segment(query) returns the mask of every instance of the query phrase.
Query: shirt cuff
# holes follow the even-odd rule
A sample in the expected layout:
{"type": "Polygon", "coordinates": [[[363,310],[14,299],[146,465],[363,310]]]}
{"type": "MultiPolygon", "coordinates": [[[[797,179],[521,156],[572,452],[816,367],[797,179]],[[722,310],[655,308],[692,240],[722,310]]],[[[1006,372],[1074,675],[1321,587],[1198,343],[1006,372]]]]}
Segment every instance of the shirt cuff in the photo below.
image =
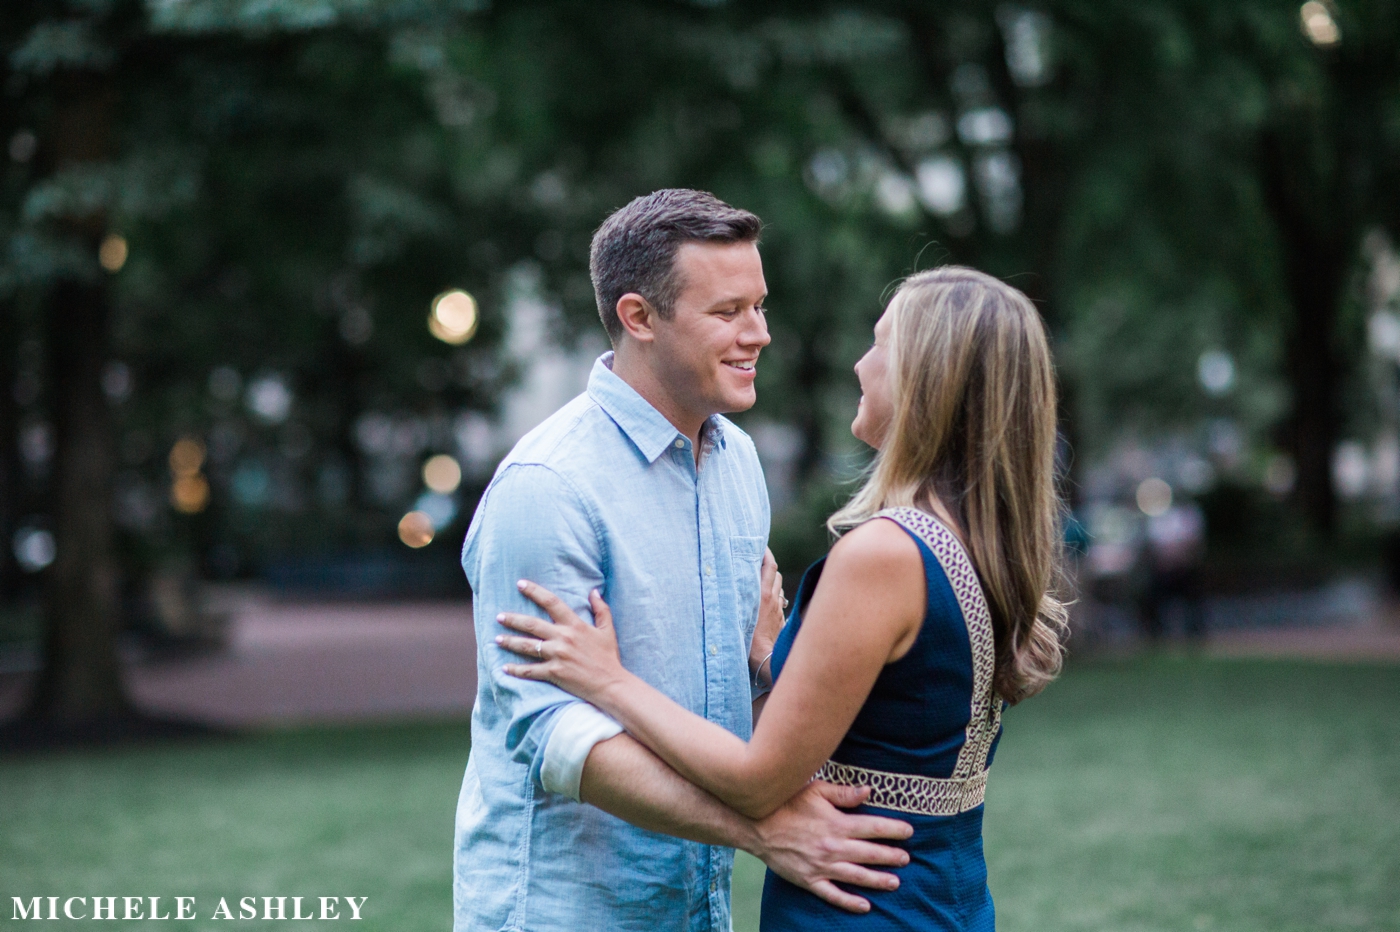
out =
{"type": "Polygon", "coordinates": [[[622,732],[622,727],[611,718],[587,703],[575,702],[560,711],[546,744],[540,778],[541,784],[546,791],[558,793],[578,801],[583,768],[593,746],[622,732]]]}

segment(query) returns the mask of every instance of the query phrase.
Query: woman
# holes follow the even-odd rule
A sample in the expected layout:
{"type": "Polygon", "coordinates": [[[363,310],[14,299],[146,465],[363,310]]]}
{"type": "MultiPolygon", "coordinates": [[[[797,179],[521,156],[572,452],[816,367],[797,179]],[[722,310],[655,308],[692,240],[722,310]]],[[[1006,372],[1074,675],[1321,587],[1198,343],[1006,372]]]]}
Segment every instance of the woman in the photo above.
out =
{"type": "Polygon", "coordinates": [[[870,915],[853,916],[769,873],[764,890],[762,921],[765,931],[836,929],[992,930],[994,924],[981,841],[983,793],[1005,703],[1015,703],[1042,689],[1060,670],[1066,608],[1049,593],[1059,556],[1058,505],[1054,489],[1055,397],[1051,358],[1041,321],[1026,296],[992,277],[967,268],[944,267],[906,279],[875,327],[875,343],[855,367],[863,394],[851,432],[878,451],[869,481],[827,524],[841,539],[804,576],[788,621],[770,648],[762,630],[756,635],[750,667],[775,683],[748,742],[682,708],[620,666],[608,608],[596,592],[590,597],[597,627],[586,624],[544,589],[522,582],[523,592],[549,611],[554,624],[520,615],[502,615],[501,622],[524,635],[497,638],[503,647],[541,662],[507,666],[512,675],[551,681],[606,711],[681,774],[746,815],[761,819],[813,778],[872,788],[866,809],[905,819],[915,826],[898,889],[870,895],[870,915]]]}

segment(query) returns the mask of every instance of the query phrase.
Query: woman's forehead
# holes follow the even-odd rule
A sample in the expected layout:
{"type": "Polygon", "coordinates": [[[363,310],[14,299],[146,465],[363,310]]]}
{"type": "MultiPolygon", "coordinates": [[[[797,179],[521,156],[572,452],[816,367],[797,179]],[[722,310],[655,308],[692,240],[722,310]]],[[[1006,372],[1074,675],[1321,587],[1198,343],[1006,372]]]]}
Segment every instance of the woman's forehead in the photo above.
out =
{"type": "Polygon", "coordinates": [[[877,337],[882,337],[887,335],[892,327],[894,306],[893,301],[890,306],[885,310],[877,321],[874,327],[874,332],[877,337]]]}

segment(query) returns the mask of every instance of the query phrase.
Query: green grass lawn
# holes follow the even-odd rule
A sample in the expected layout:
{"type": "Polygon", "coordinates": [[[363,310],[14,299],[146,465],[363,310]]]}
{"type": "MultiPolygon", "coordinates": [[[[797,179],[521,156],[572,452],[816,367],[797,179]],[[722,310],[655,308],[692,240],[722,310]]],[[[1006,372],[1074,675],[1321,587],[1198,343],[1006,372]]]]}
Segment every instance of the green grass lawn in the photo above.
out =
{"type": "MultiPolygon", "coordinates": [[[[1043,695],[1010,712],[988,792],[986,839],[991,882],[1002,932],[1070,930],[1400,930],[1400,668],[1158,659],[1080,664],[1043,695]]],[[[195,895],[201,919],[176,928],[219,929],[228,924],[207,919],[219,899],[265,895],[369,896],[360,928],[412,932],[449,929],[452,816],[468,743],[464,722],[387,727],[302,730],[196,743],[0,758],[0,927],[13,926],[11,896],[195,895]]],[[[762,866],[742,857],[735,883],[735,929],[755,930],[762,866]]],[[[136,921],[122,928],[168,928],[136,921]]]]}

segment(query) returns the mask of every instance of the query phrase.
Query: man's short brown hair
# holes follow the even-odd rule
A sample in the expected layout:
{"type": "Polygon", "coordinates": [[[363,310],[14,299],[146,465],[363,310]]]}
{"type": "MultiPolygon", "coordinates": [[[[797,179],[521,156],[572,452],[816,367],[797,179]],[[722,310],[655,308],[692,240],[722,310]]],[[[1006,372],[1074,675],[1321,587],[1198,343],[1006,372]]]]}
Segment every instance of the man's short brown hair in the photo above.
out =
{"type": "Polygon", "coordinates": [[[675,258],[680,245],[686,242],[731,243],[758,242],[762,225],[756,214],[730,206],[708,192],[688,189],[663,189],[637,198],[610,215],[593,235],[590,253],[590,272],[600,317],[614,345],[624,332],[616,310],[621,296],[635,292],[652,305],[663,319],[670,319],[684,283],[675,268],[675,258]]]}

